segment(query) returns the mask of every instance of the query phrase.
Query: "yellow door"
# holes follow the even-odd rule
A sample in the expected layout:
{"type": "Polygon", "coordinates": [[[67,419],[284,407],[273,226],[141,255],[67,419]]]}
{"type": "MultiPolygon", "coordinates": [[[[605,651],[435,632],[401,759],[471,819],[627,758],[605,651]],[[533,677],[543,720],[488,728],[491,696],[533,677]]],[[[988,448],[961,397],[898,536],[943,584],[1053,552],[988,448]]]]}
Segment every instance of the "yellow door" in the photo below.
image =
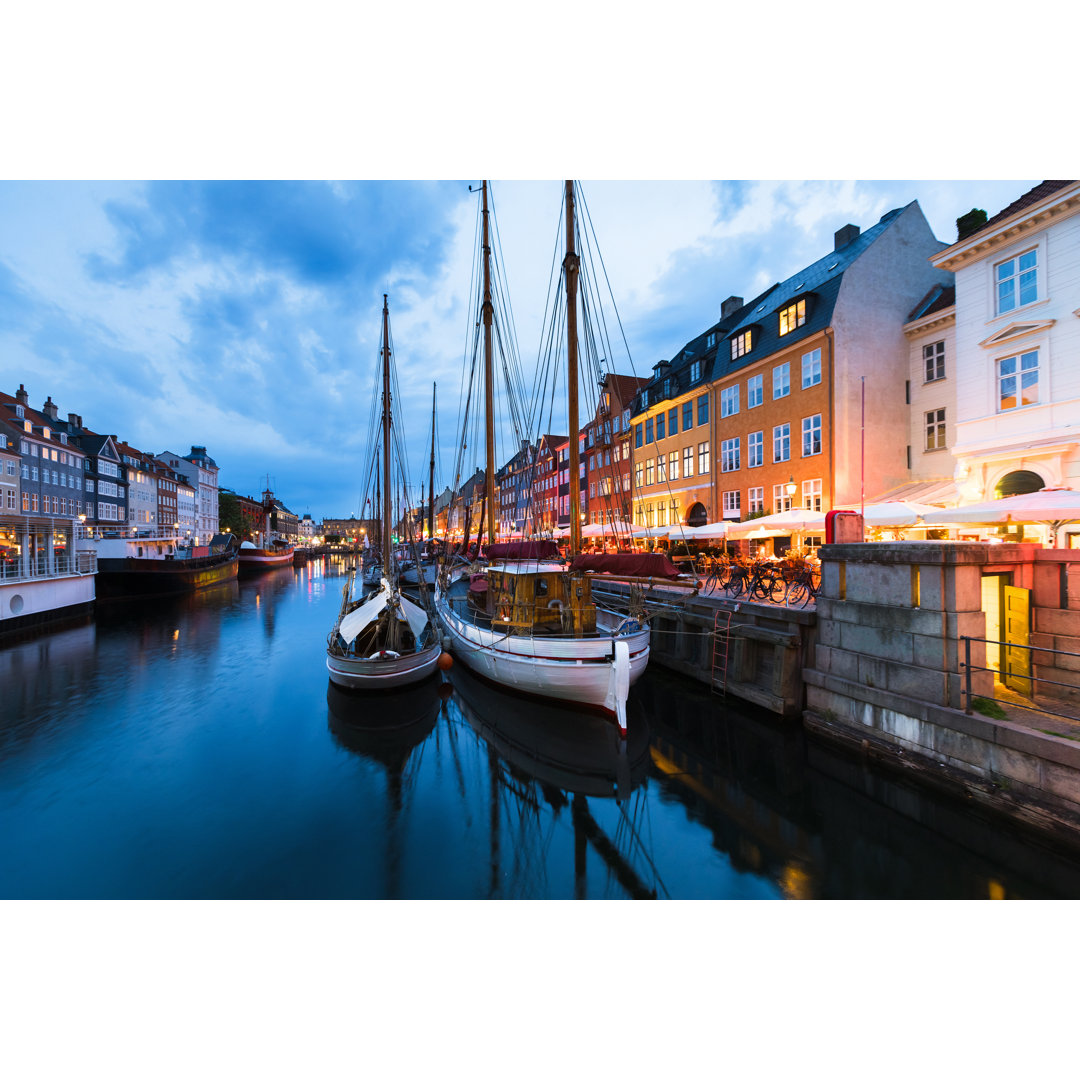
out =
{"type": "Polygon", "coordinates": [[[1010,688],[1029,697],[1033,691],[1030,649],[1011,647],[1021,645],[1026,646],[1030,644],[1030,590],[1006,585],[1003,589],[1004,597],[1005,654],[1003,667],[1004,683],[1010,688]]]}

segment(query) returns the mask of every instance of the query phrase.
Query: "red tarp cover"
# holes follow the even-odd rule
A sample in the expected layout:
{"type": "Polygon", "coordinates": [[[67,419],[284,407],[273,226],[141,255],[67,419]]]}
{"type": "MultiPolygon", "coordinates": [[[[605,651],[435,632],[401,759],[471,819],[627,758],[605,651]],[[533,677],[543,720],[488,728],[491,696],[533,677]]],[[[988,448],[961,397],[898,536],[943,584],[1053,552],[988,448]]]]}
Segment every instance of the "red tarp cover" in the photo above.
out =
{"type": "Polygon", "coordinates": [[[470,593],[486,593],[488,587],[488,583],[484,575],[476,575],[471,578],[469,589],[470,593]]]}
{"type": "Polygon", "coordinates": [[[607,554],[578,555],[571,564],[571,570],[579,570],[639,577],[656,577],[675,578],[679,576],[679,572],[666,555],[659,553],[613,553],[607,554]]]}
{"type": "Polygon", "coordinates": [[[561,559],[557,544],[552,540],[534,540],[530,541],[513,541],[497,542],[485,546],[484,553],[487,558],[492,559],[551,560],[557,561],[561,559]]]}

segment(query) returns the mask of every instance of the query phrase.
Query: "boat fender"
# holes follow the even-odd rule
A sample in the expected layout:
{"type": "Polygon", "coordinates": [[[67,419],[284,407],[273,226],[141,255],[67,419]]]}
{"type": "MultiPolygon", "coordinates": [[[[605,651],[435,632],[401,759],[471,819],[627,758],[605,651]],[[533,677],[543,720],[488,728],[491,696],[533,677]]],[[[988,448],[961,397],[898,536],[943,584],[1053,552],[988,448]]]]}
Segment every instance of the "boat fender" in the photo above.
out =
{"type": "Polygon", "coordinates": [[[558,598],[554,598],[548,602],[547,607],[549,609],[556,609],[561,613],[563,609],[564,605],[562,600],[558,598]]]}
{"type": "Polygon", "coordinates": [[[374,658],[381,660],[395,659],[400,658],[400,653],[392,650],[381,650],[374,655],[374,658]]]}

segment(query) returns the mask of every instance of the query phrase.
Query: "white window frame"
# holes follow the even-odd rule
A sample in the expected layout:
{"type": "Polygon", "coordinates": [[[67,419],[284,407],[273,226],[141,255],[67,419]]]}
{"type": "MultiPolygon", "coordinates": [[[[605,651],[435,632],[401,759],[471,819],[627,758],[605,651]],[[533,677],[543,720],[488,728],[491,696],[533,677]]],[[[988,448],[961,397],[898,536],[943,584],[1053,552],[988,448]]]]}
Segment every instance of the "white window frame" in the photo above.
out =
{"type": "Polygon", "coordinates": [[[945,341],[943,339],[923,345],[924,384],[939,381],[946,377],[945,360],[945,341]],[[940,368],[940,374],[937,373],[940,368]]]}
{"type": "Polygon", "coordinates": [[[1012,413],[1018,409],[1029,408],[1049,399],[1048,395],[1043,393],[1044,366],[1040,355],[1042,350],[1038,346],[1009,354],[995,359],[995,391],[994,406],[997,413],[1012,413]],[[1021,366],[1023,359],[1032,355],[1036,358],[1034,368],[1026,369],[1036,371],[1038,377],[1036,383],[1038,395],[1035,401],[1013,405],[1005,408],[1001,406],[1002,394],[1002,379],[1010,377],[1016,378],[1022,375],[1024,370],[1021,366]],[[1013,376],[1003,376],[1001,372],[1002,365],[1011,361],[1017,361],[1017,367],[1013,376]]]}
{"type": "Polygon", "coordinates": [[[785,462],[790,460],[790,422],[774,426],[773,433],[773,463],[785,462]]]}
{"type": "Polygon", "coordinates": [[[759,512],[764,510],[764,487],[762,486],[748,488],[748,513],[752,513],[759,512]]]}
{"type": "Polygon", "coordinates": [[[801,367],[802,389],[807,389],[821,383],[822,376],[821,369],[821,349],[817,348],[802,355],[801,360],[801,367]]]}
{"type": "Polygon", "coordinates": [[[821,512],[822,506],[822,481],[819,477],[815,479],[805,480],[802,483],[802,504],[804,509],[821,512]]]}
{"type": "Polygon", "coordinates": [[[720,390],[720,414],[721,418],[738,414],[740,410],[739,401],[739,384],[735,384],[720,390]]]}
{"type": "Polygon", "coordinates": [[[819,413],[802,419],[802,457],[808,457],[818,455],[822,452],[822,429],[821,414],[819,413]],[[816,448],[814,448],[814,441],[816,433],[816,448]],[[809,438],[810,449],[807,448],[809,438]]]}
{"type": "Polygon", "coordinates": [[[747,455],[747,467],[750,468],[762,467],[764,463],[763,442],[763,430],[752,432],[748,436],[747,455]]]}
{"type": "Polygon", "coordinates": [[[748,410],[763,405],[763,374],[759,374],[749,377],[747,381],[747,404],[748,410]]]}
{"type": "Polygon", "coordinates": [[[722,515],[724,518],[737,517],[741,514],[741,490],[727,490],[722,492],[722,515]]]}
{"type": "Polygon", "coordinates": [[[1040,268],[1041,258],[1040,245],[1036,244],[1031,246],[1026,246],[1014,253],[994,261],[992,271],[994,302],[993,309],[995,316],[1010,315],[1039,301],[1042,291],[1040,268]],[[1025,301],[1020,300],[1020,279],[1034,273],[1035,296],[1025,301]],[[1000,285],[1006,280],[1012,284],[1013,303],[1007,308],[1001,308],[1000,285]],[[1035,257],[1035,266],[1021,269],[1020,260],[1033,253],[1035,257]],[[1013,263],[1011,275],[1003,279],[999,279],[999,271],[1008,263],[1013,263]]]}
{"type": "Polygon", "coordinates": [[[773,378],[773,401],[790,395],[790,363],[786,362],[773,368],[772,374],[773,378]]]}
{"type": "Polygon", "coordinates": [[[935,452],[945,449],[947,445],[946,434],[947,430],[946,423],[946,408],[928,410],[924,412],[924,452],[935,452]]]}
{"type": "Polygon", "coordinates": [[[735,437],[721,441],[721,472],[733,472],[740,470],[740,437],[735,437]]]}

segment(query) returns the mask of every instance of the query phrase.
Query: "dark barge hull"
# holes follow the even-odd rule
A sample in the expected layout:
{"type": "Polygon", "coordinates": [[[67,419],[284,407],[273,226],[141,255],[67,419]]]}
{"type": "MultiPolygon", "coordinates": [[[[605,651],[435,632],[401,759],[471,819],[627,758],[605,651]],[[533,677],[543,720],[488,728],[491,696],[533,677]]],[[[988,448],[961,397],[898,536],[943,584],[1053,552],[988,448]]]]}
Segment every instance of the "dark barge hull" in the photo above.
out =
{"type": "Polygon", "coordinates": [[[99,559],[96,580],[96,599],[111,600],[177,595],[236,580],[239,563],[237,555],[232,553],[226,556],[209,556],[201,558],[180,560],[127,558],[121,559],[99,559]]]}

